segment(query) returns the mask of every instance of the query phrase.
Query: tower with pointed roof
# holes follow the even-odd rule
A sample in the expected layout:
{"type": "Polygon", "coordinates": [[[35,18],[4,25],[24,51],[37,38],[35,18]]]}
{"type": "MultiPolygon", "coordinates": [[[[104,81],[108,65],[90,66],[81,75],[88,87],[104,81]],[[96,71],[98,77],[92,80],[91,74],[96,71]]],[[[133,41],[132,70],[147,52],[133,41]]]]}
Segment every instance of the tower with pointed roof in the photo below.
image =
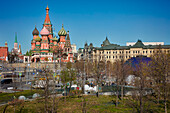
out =
{"type": "Polygon", "coordinates": [[[71,48],[72,50],[71,46],[69,34],[69,31],[67,31],[67,36],[64,47],[64,50],[67,54],[71,52],[72,51],[71,48]]]}
{"type": "Polygon", "coordinates": [[[14,48],[16,50],[18,50],[18,44],[17,37],[17,33],[15,33],[15,37],[14,48]]]}
{"type": "MultiPolygon", "coordinates": [[[[16,58],[12,60],[16,60],[13,62],[17,62],[23,60],[23,57],[21,49],[21,44],[19,44],[19,48],[18,49],[18,44],[17,33],[15,33],[15,36],[14,47],[11,51],[11,52],[14,56],[15,53],[16,57],[16,58]],[[20,60],[17,60],[18,59],[20,60]]],[[[7,42],[6,41],[5,46],[7,46],[7,42]]]]}
{"type": "Polygon", "coordinates": [[[49,15],[49,11],[48,4],[46,10],[46,15],[45,20],[43,26],[44,28],[45,26],[48,30],[49,32],[49,36],[48,34],[50,45],[49,46],[51,49],[53,36],[53,31],[52,26],[49,15]]]}

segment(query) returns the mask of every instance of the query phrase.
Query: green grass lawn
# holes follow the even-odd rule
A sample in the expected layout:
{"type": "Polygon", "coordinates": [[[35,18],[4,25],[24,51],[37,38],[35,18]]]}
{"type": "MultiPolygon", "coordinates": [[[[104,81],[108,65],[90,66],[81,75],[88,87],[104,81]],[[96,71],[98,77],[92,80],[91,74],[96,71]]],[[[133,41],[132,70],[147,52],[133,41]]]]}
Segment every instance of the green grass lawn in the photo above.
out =
{"type": "Polygon", "coordinates": [[[35,93],[39,91],[35,90],[31,90],[33,91],[29,90],[24,90],[24,91],[12,93],[0,93],[0,103],[8,102],[9,101],[13,100],[14,96],[17,98],[22,95],[26,97],[31,96],[35,93]]]}
{"type": "MultiPolygon", "coordinates": [[[[66,101],[65,102],[65,97],[57,97],[55,100],[55,105],[54,103],[57,112],[62,113],[81,113],[83,108],[88,113],[130,113],[137,112],[135,107],[137,103],[129,98],[124,99],[124,101],[120,101],[119,99],[119,104],[117,108],[113,103],[114,101],[115,103],[116,97],[114,96],[101,96],[101,94],[98,98],[95,96],[88,95],[88,96],[79,97],[79,99],[77,96],[73,97],[66,97],[66,101]],[[85,102],[84,100],[85,97],[85,102]]],[[[17,105],[15,105],[15,107],[13,105],[9,105],[7,108],[6,113],[13,113],[15,108],[15,111],[19,113],[21,109],[21,112],[22,113],[44,113],[44,98],[40,98],[32,101],[28,101],[22,102],[17,105]]],[[[144,107],[148,112],[145,113],[160,113],[164,112],[163,109],[164,111],[162,104],[161,105],[157,105],[156,103],[150,101],[148,102],[145,101],[144,107]]],[[[51,110],[52,106],[53,99],[51,98],[49,98],[48,107],[49,111],[51,110]]],[[[0,112],[3,112],[3,109],[6,107],[4,106],[0,106],[0,112]]]]}

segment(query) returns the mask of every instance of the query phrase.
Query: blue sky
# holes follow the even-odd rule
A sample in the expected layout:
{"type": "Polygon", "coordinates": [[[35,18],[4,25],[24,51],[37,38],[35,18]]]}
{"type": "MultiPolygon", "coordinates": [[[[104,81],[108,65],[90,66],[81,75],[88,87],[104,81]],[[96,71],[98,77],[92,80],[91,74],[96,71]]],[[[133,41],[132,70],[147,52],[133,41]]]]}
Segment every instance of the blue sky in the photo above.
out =
{"type": "Polygon", "coordinates": [[[57,33],[61,28],[63,23],[65,30],[70,30],[71,43],[77,44],[77,48],[84,47],[84,42],[91,43],[91,41],[94,45],[99,47],[105,39],[106,35],[111,43],[115,43],[117,44],[124,45],[128,42],[135,42],[139,39],[145,42],[153,41],[154,42],[158,41],[165,42],[165,44],[170,44],[170,0],[63,0],[1,0],[0,15],[0,46],[4,46],[5,41],[8,41],[9,50],[13,49],[13,45],[15,38],[15,31],[18,35],[18,41],[21,45],[23,53],[32,48],[31,47],[32,32],[36,24],[39,31],[42,29],[42,25],[45,19],[47,2],[50,9],[50,13],[49,11],[51,21],[57,33]]]}

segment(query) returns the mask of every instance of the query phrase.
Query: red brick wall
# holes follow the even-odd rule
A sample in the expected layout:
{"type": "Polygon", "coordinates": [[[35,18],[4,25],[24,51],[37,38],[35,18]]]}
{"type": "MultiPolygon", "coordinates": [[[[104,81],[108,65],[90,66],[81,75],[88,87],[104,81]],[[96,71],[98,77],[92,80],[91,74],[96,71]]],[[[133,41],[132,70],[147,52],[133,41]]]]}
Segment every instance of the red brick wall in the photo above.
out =
{"type": "Polygon", "coordinates": [[[6,58],[8,55],[8,47],[0,47],[0,60],[5,60],[6,62],[6,58]]]}

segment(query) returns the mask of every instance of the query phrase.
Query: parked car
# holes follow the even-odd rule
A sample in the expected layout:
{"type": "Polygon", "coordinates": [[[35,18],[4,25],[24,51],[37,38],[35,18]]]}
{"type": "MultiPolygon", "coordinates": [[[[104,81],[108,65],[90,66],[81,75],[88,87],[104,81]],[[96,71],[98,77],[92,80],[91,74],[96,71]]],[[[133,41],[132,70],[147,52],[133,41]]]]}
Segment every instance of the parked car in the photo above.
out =
{"type": "Polygon", "coordinates": [[[1,79],[1,84],[8,84],[12,83],[12,79],[3,79],[2,81],[1,79]]]}

